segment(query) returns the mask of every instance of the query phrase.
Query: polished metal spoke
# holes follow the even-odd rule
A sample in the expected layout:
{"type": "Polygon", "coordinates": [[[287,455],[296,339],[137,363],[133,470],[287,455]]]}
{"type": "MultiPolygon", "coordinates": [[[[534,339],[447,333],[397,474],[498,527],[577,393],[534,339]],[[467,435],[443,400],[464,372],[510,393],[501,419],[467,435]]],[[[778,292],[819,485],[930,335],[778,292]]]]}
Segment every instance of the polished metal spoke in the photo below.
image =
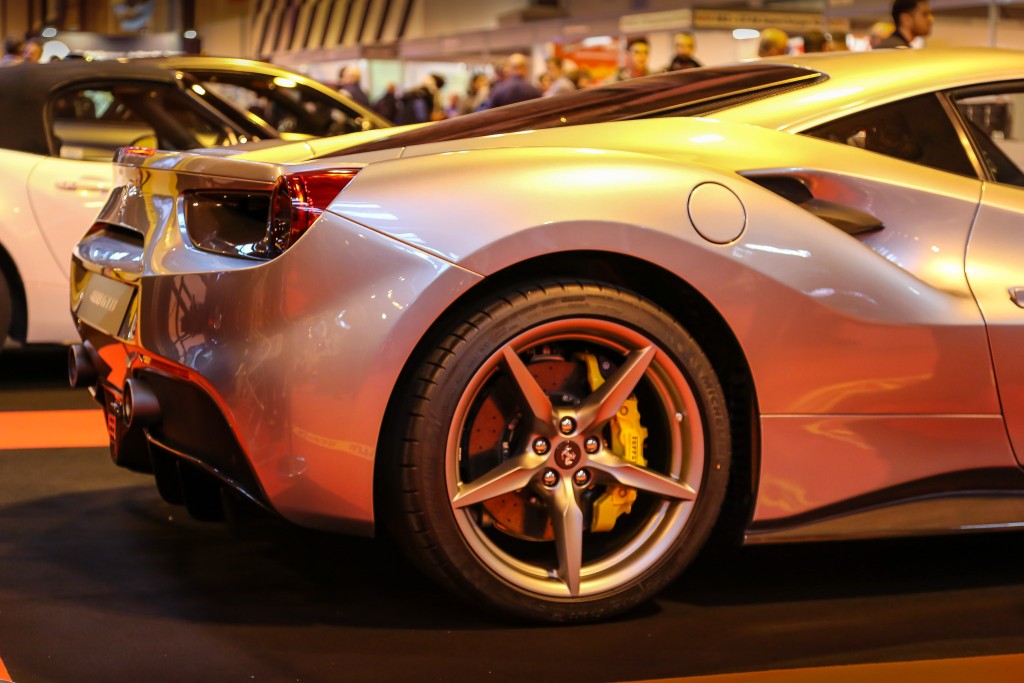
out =
{"type": "Polygon", "coordinates": [[[522,489],[528,484],[540,467],[546,463],[547,458],[530,453],[511,458],[473,481],[459,484],[458,491],[451,501],[454,508],[461,508],[522,489]]]}
{"type": "Polygon", "coordinates": [[[654,345],[635,350],[628,355],[622,365],[594,392],[583,401],[578,410],[578,431],[594,430],[615,416],[634,390],[655,357],[656,350],[654,345]]]}
{"type": "Polygon", "coordinates": [[[590,457],[589,466],[604,478],[609,477],[621,485],[656,495],[663,498],[691,501],[696,498],[696,491],[686,483],[626,461],[609,453],[602,453],[590,457]]]}
{"type": "Polygon", "coordinates": [[[558,559],[558,576],[566,585],[571,596],[575,597],[579,595],[581,576],[583,548],[584,516],[575,494],[574,487],[570,477],[563,477],[557,487],[550,492],[551,496],[548,503],[552,522],[558,559]]]}
{"type": "Polygon", "coordinates": [[[509,346],[505,346],[502,350],[502,356],[506,366],[511,374],[518,391],[525,402],[533,419],[532,430],[539,435],[550,437],[555,434],[555,417],[551,401],[547,395],[514,350],[509,346]]]}

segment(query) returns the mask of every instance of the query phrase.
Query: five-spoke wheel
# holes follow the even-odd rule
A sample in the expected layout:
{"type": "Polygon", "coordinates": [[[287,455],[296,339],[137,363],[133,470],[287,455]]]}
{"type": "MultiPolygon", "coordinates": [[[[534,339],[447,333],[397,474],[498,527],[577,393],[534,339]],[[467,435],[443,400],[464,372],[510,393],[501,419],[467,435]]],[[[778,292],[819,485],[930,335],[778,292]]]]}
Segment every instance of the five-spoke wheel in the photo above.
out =
{"type": "Polygon", "coordinates": [[[630,293],[600,285],[556,283],[494,298],[476,315],[455,326],[421,367],[412,395],[402,410],[403,459],[394,482],[400,487],[399,532],[424,566],[451,587],[513,614],[552,620],[590,619],[617,613],[647,599],[682,570],[706,538],[721,505],[728,473],[729,432],[724,399],[712,366],[689,334],[661,309],[630,293]]]}

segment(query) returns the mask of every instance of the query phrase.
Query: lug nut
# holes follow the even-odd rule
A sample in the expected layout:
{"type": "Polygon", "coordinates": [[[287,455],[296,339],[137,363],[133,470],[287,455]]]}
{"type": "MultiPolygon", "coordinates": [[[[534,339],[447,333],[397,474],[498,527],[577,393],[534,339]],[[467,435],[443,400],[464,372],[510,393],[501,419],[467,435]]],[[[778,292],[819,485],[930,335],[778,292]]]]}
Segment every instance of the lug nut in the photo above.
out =
{"type": "Polygon", "coordinates": [[[593,454],[597,453],[600,448],[600,441],[597,437],[591,436],[586,438],[584,445],[585,451],[589,454],[593,454]]]}
{"type": "Polygon", "coordinates": [[[584,469],[579,469],[581,470],[576,471],[573,478],[577,486],[583,487],[588,485],[590,481],[590,474],[588,470],[584,469]]]}
{"type": "Polygon", "coordinates": [[[567,416],[562,418],[559,423],[559,429],[563,435],[568,435],[573,433],[576,429],[576,421],[571,417],[567,416]]]}
{"type": "Polygon", "coordinates": [[[553,487],[557,485],[559,477],[557,473],[552,469],[547,469],[543,474],[542,480],[545,486],[549,487],[553,487]]]}
{"type": "Polygon", "coordinates": [[[547,439],[540,437],[535,439],[532,445],[533,451],[538,455],[543,455],[547,454],[550,448],[550,444],[547,439]]]}

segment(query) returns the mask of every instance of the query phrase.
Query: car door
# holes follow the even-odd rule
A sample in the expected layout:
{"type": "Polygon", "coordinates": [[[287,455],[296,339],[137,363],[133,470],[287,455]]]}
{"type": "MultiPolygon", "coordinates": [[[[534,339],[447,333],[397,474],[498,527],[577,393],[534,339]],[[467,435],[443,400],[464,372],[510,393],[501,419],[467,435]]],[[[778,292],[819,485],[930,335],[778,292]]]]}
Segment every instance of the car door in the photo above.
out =
{"type": "Polygon", "coordinates": [[[222,145],[236,141],[235,131],[215,112],[176,86],[169,83],[127,80],[122,82],[89,82],[62,89],[53,96],[47,106],[48,133],[52,155],[42,160],[33,170],[28,181],[28,192],[37,223],[53,257],[67,274],[73,246],[90,226],[109,195],[112,185],[112,158],[120,147],[133,145],[175,150],[222,145]]]}
{"type": "Polygon", "coordinates": [[[1024,170],[1024,81],[950,93],[972,142],[978,161],[987,177],[966,253],[966,275],[985,320],[1000,399],[1008,433],[1018,462],[1024,465],[1024,170]]]}
{"type": "Polygon", "coordinates": [[[113,165],[111,161],[94,161],[46,157],[35,166],[28,179],[29,196],[40,231],[52,257],[67,278],[72,249],[90,226],[109,195],[113,184],[113,165]]]}
{"type": "MultiPolygon", "coordinates": [[[[922,332],[926,329],[928,342],[909,347],[899,366],[921,379],[913,385],[932,402],[906,402],[903,391],[884,391],[871,395],[878,412],[895,412],[901,408],[941,415],[997,415],[999,406],[984,320],[975,303],[964,270],[964,256],[984,185],[961,130],[955,126],[951,110],[937,93],[926,93],[851,114],[803,132],[808,135],[869,151],[856,166],[847,167],[841,174],[798,172],[816,198],[861,211],[876,219],[883,228],[855,236],[860,242],[941,296],[942,306],[935,310],[922,297],[916,320],[907,331],[922,332]],[[906,163],[895,164],[877,154],[906,163]]],[[[894,349],[889,341],[871,354],[876,364],[892,356],[894,349]]]]}

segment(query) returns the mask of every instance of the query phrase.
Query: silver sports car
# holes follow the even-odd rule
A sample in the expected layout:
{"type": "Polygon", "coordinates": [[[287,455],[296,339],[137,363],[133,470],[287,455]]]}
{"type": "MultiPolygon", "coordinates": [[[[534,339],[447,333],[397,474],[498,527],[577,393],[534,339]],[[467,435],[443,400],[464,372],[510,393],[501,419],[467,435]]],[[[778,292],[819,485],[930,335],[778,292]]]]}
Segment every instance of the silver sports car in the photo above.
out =
{"type": "Polygon", "coordinates": [[[117,187],[74,255],[71,305],[83,342],[71,349],[71,382],[92,388],[105,410],[113,457],[118,465],[154,473],[160,494],[203,518],[216,518],[227,501],[249,500],[300,525],[360,534],[384,527],[422,568],[457,594],[508,614],[554,622],[608,617],[648,599],[677,577],[712,535],[754,543],[940,533],[1020,527],[1024,518],[1024,220],[1024,52],[928,49],[783,58],[670,73],[497,109],[409,130],[381,131],[235,154],[124,149],[117,187]]]}

